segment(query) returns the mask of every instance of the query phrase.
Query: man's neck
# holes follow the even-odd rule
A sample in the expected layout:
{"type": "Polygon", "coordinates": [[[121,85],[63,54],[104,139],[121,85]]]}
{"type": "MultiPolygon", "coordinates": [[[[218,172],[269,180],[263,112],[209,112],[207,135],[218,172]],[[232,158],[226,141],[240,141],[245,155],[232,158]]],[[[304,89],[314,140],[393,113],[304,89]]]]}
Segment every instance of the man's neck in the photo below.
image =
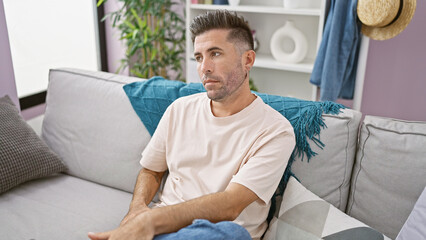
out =
{"type": "Polygon", "coordinates": [[[224,117],[229,116],[235,114],[239,112],[248,106],[256,99],[255,95],[251,93],[250,89],[248,89],[244,91],[244,92],[230,96],[222,101],[218,102],[212,100],[210,106],[211,104],[211,110],[213,115],[217,117],[224,117]]]}

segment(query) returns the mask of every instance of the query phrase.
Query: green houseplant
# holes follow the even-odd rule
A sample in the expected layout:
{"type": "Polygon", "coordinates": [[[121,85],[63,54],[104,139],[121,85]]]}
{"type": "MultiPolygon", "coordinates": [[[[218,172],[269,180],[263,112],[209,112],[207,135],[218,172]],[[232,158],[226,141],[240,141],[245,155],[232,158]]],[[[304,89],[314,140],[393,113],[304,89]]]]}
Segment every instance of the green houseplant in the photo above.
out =
{"type": "MultiPolygon", "coordinates": [[[[122,3],[122,7],[117,11],[106,14],[103,19],[104,21],[108,16],[112,21],[112,26],[118,28],[121,33],[121,40],[124,40],[127,48],[125,58],[121,60],[121,65],[117,72],[119,72],[128,67],[131,75],[143,78],[149,78],[153,76],[161,76],[171,79],[170,73],[174,74],[176,79],[184,81],[183,67],[185,48],[185,23],[183,19],[184,14],[180,15],[172,9],[172,6],[178,4],[177,0],[117,0],[122,3]]],[[[99,0],[97,6],[101,5],[107,0],[99,0]]]]}

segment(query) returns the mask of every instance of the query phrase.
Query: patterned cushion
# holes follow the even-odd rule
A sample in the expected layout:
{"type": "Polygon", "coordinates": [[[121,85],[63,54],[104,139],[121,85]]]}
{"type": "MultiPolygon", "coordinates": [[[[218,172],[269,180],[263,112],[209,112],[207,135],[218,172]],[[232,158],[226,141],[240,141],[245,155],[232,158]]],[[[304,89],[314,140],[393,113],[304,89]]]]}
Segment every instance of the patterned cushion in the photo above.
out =
{"type": "Polygon", "coordinates": [[[280,211],[278,218],[274,218],[271,222],[270,227],[265,235],[264,239],[296,239],[317,240],[321,239],[330,240],[347,240],[352,239],[375,240],[379,240],[390,239],[382,234],[359,221],[345,214],[327,202],[323,200],[308,190],[301,184],[295,178],[291,177],[287,185],[283,198],[280,211]]]}
{"type": "Polygon", "coordinates": [[[61,161],[56,154],[51,151],[44,142],[42,142],[35,132],[31,128],[21,117],[18,110],[8,96],[0,98],[0,188],[0,194],[24,182],[66,170],[65,166],[61,161]]]}

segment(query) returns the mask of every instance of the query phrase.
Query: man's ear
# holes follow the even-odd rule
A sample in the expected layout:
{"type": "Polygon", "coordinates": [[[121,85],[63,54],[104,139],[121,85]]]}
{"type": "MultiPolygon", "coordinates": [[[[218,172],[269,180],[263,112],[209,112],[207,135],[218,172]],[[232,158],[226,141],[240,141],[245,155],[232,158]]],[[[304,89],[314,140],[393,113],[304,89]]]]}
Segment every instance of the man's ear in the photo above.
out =
{"type": "Polygon", "coordinates": [[[256,53],[252,50],[247,50],[243,55],[243,65],[247,72],[251,69],[255,61],[256,53]]]}

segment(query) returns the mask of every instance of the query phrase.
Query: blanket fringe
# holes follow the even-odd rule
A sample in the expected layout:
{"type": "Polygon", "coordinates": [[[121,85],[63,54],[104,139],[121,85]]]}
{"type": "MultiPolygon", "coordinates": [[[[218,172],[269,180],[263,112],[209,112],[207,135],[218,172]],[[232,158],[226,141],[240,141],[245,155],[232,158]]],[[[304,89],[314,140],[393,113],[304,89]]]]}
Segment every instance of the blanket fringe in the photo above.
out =
{"type": "Polygon", "coordinates": [[[320,139],[320,134],[321,130],[327,127],[321,114],[339,114],[345,106],[328,101],[324,102],[314,102],[303,109],[298,117],[289,120],[292,125],[293,126],[296,138],[296,146],[290,158],[286,169],[275,194],[277,196],[282,196],[288,181],[291,176],[297,178],[291,170],[292,164],[298,156],[303,161],[306,154],[307,161],[309,162],[311,158],[318,154],[314,152],[309,144],[308,139],[311,139],[321,150],[325,146],[320,139]]]}

